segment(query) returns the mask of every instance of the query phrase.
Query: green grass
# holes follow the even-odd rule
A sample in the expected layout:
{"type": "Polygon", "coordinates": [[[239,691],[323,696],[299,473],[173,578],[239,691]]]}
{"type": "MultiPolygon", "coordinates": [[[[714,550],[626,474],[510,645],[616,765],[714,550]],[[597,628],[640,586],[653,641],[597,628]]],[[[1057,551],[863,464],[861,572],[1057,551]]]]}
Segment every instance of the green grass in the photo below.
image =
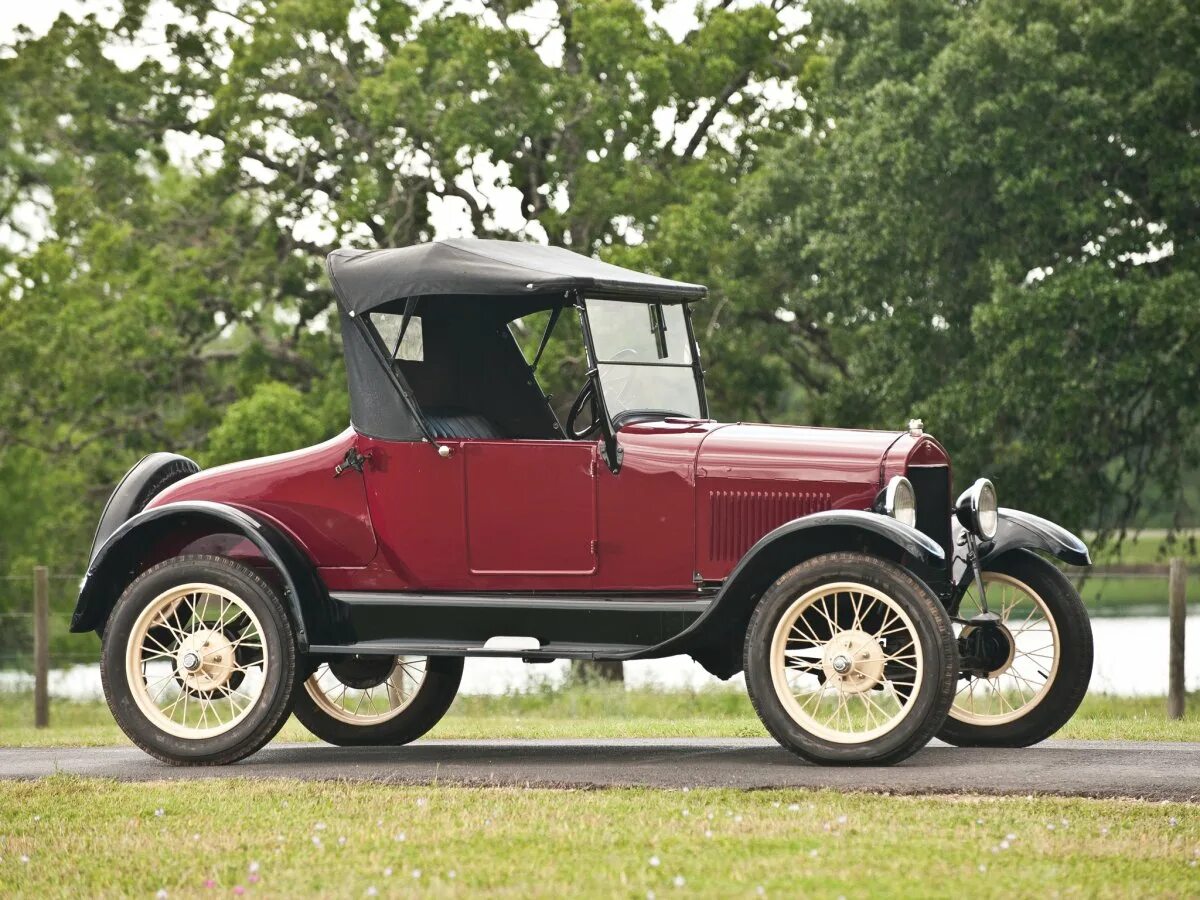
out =
{"type": "MultiPolygon", "coordinates": [[[[594,685],[497,696],[460,696],[445,719],[431,733],[431,738],[474,740],[492,738],[553,739],[557,738],[694,737],[755,737],[767,736],[743,691],[724,687],[697,691],[627,690],[614,686],[594,685]]],[[[1120,698],[1100,695],[1087,697],[1081,710],[1056,737],[1074,739],[1115,739],[1168,741],[1200,741],[1200,693],[1189,697],[1189,716],[1178,722],[1166,718],[1163,698],[1120,698]]],[[[0,746],[95,746],[127,743],[103,702],[52,701],[50,729],[40,730],[32,728],[32,700],[28,694],[0,694],[0,746]]],[[[311,736],[293,719],[276,739],[280,741],[312,740],[311,736]]]]}
{"type": "Polygon", "coordinates": [[[58,776],[35,782],[0,784],[0,895],[29,897],[114,895],[227,896],[240,885],[248,896],[367,896],[373,887],[381,895],[488,896],[758,896],[885,897],[954,893],[977,897],[1048,896],[1193,896],[1200,884],[1200,807],[1195,805],[1049,798],[893,797],[813,791],[656,790],[630,789],[580,791],[235,780],[212,782],[131,784],[58,776]]]}
{"type": "Polygon", "coordinates": [[[1092,550],[1094,563],[1098,565],[1165,565],[1171,556],[1181,556],[1194,565],[1197,561],[1197,546],[1200,542],[1200,529],[1184,530],[1176,534],[1172,543],[1166,544],[1166,531],[1159,529],[1146,529],[1140,533],[1128,535],[1119,547],[1112,545],[1100,547],[1094,545],[1094,535],[1084,535],[1092,550]]]}
{"type": "MultiPolygon", "coordinates": [[[[1167,615],[1168,606],[1168,578],[1153,576],[1094,575],[1084,579],[1077,587],[1091,616],[1167,615]]],[[[1200,573],[1187,578],[1186,596],[1194,602],[1200,599],[1200,573]]]]}

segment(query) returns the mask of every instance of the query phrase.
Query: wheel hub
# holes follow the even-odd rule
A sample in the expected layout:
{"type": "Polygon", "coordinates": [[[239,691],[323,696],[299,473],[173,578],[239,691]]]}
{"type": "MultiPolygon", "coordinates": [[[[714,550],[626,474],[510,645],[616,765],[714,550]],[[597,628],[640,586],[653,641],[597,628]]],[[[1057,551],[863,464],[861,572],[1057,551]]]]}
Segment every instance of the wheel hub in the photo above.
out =
{"type": "Polygon", "coordinates": [[[966,659],[974,662],[980,671],[990,678],[998,677],[1012,665],[1015,655],[1015,640],[1005,623],[996,623],[989,625],[964,627],[961,633],[960,655],[966,659]]]}
{"type": "Polygon", "coordinates": [[[210,692],[227,686],[231,679],[237,666],[234,649],[231,641],[223,632],[205,628],[199,628],[182,641],[176,656],[177,673],[181,682],[185,688],[195,692],[210,692]]]}
{"type": "Polygon", "coordinates": [[[848,693],[861,693],[877,687],[882,680],[884,669],[884,652],[878,641],[872,636],[860,630],[849,630],[837,633],[825,646],[822,662],[822,668],[827,679],[841,691],[848,693]]]}
{"type": "Polygon", "coordinates": [[[358,690],[366,690],[382,684],[391,674],[396,664],[394,656],[360,656],[356,655],[338,659],[328,664],[332,674],[345,686],[358,690]]]}

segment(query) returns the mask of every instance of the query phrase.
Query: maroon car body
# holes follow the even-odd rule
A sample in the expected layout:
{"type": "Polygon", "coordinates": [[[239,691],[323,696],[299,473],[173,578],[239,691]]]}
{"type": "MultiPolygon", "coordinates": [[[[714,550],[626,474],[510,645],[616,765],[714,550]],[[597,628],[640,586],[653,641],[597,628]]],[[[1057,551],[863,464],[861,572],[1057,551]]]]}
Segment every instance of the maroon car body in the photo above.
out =
{"type": "MultiPolygon", "coordinates": [[[[348,375],[352,426],[313,447],[204,470],[175,453],[152,454],[132,468],[110,499],[99,525],[71,627],[104,633],[117,601],[168,560],[232,560],[260,574],[285,603],[301,667],[333,666],[352,683],[366,683],[369,660],[514,656],[533,662],[556,659],[629,660],[687,653],[721,678],[742,670],[750,616],[768,589],[801,563],[842,553],[906,573],[940,605],[927,627],[946,633],[963,597],[990,561],[1033,549],[1078,565],[1089,562],[1086,547],[1061,527],[1022,512],[996,509],[994,491],[984,479],[952,503],[950,459],[916,419],[894,432],[715,422],[709,416],[702,368],[689,308],[706,294],[702,287],[636,273],[551,248],[486,241],[453,241],[399,250],[336,252],[330,259],[348,375]],[[539,361],[563,313],[576,316],[588,372],[564,423],[537,379],[539,361]],[[521,350],[512,324],[538,314],[548,317],[535,353],[521,350]],[[980,497],[988,500],[989,527],[980,526],[980,497]]],[[[984,602],[982,618],[961,619],[962,671],[981,677],[1013,654],[984,602]]],[[[192,643],[234,645],[207,624],[171,643],[177,680],[194,688],[205,667],[192,643]]],[[[839,623],[851,640],[866,641],[849,620],[839,623]]],[[[913,732],[903,753],[920,744],[922,733],[913,732]]],[[[861,652],[882,654],[883,638],[861,652]]],[[[877,667],[870,683],[886,681],[877,667]]]]}
{"type": "Polygon", "coordinates": [[[628,425],[618,431],[624,460],[620,473],[608,471],[594,442],[481,440],[444,440],[451,456],[441,460],[421,443],[393,443],[360,435],[352,428],[316,447],[210,469],[167,488],[150,502],[148,509],[193,500],[215,501],[257,513],[290,538],[311,562],[330,591],[530,592],[537,591],[691,591],[699,583],[721,583],[755,542],[776,527],[809,514],[831,510],[869,510],[884,482],[915,467],[949,467],[945,451],[928,435],[669,419],[628,425]],[[334,480],[330,474],[352,446],[368,459],[360,478],[334,480]]]}
{"type": "MultiPolygon", "coordinates": [[[[343,294],[342,320],[355,424],[314,447],[189,474],[131,509],[141,483],[163,460],[151,457],[118,488],[99,533],[73,625],[78,631],[99,627],[119,592],[140,571],[182,552],[211,551],[252,562],[286,587],[305,649],[325,653],[361,651],[366,644],[411,652],[622,659],[689,651],[720,676],[740,668],[734,640],[722,648],[723,635],[736,634],[784,551],[791,562],[830,548],[869,548],[916,570],[952,607],[959,585],[951,575],[951,471],[946,451],[920,428],[890,432],[720,422],[676,413],[615,417],[598,408],[602,439],[567,440],[556,419],[543,436],[434,437],[403,424],[390,435],[379,423],[380,400],[363,387],[362,369],[381,362],[363,349],[379,333],[356,330],[370,315],[343,294]],[[914,483],[918,502],[916,529],[877,513],[882,490],[898,474],[914,483]],[[495,635],[532,637],[538,649],[509,650],[485,646],[495,635]],[[607,446],[620,453],[620,466],[609,465],[607,446]]],[[[547,290],[531,299],[525,283],[497,296],[506,337],[508,319],[556,304],[584,313],[588,295],[611,296],[619,278],[644,278],[627,289],[642,302],[671,301],[682,311],[703,294],[703,288],[641,276],[588,260],[592,290],[547,290]]],[[[1087,561],[1084,545],[1059,528],[1007,510],[993,551],[1031,545],[1076,562],[1087,561]]],[[[345,269],[389,263],[388,255],[453,246],[470,255],[485,253],[498,242],[451,242],[399,251],[347,254],[341,271],[331,264],[334,283],[347,292],[345,269]]],[[[377,291],[394,315],[420,310],[428,344],[439,323],[430,293],[409,308],[403,287],[377,291]]],[[[406,401],[418,401],[419,363],[397,363],[390,375],[409,378],[395,392],[406,401]]],[[[473,334],[461,316],[484,309],[464,298],[446,330],[473,334]]],[[[703,378],[688,316],[688,361],[703,378]]],[[[559,264],[566,251],[531,248],[559,264]]],[[[587,328],[592,372],[600,367],[587,328]]],[[[450,337],[446,358],[458,353],[450,337]]]]}

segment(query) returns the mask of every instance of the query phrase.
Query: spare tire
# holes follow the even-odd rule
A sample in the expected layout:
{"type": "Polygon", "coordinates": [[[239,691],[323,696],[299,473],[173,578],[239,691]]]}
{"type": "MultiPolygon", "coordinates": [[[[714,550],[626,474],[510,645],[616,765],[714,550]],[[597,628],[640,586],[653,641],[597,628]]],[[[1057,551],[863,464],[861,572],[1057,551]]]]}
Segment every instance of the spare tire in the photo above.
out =
{"type": "Polygon", "coordinates": [[[159,452],[144,457],[127,472],[108,499],[99,521],[89,556],[90,561],[109,537],[125,522],[143,510],[151,500],[169,486],[201,470],[193,460],[178,454],[159,452]]]}

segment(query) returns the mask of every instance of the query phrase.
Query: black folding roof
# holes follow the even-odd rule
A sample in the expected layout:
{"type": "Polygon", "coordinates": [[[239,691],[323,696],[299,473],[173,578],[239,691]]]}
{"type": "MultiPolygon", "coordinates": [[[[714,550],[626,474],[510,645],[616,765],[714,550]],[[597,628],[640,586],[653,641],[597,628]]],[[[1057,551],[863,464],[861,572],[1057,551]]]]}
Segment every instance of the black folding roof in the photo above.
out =
{"type": "Polygon", "coordinates": [[[593,296],[642,301],[687,302],[704,298],[706,287],[644,274],[589,258],[562,248],[512,241],[455,239],[401,248],[372,250],[338,249],[327,256],[327,268],[340,305],[352,315],[365,313],[389,303],[413,297],[529,297],[578,290],[593,296]]]}

